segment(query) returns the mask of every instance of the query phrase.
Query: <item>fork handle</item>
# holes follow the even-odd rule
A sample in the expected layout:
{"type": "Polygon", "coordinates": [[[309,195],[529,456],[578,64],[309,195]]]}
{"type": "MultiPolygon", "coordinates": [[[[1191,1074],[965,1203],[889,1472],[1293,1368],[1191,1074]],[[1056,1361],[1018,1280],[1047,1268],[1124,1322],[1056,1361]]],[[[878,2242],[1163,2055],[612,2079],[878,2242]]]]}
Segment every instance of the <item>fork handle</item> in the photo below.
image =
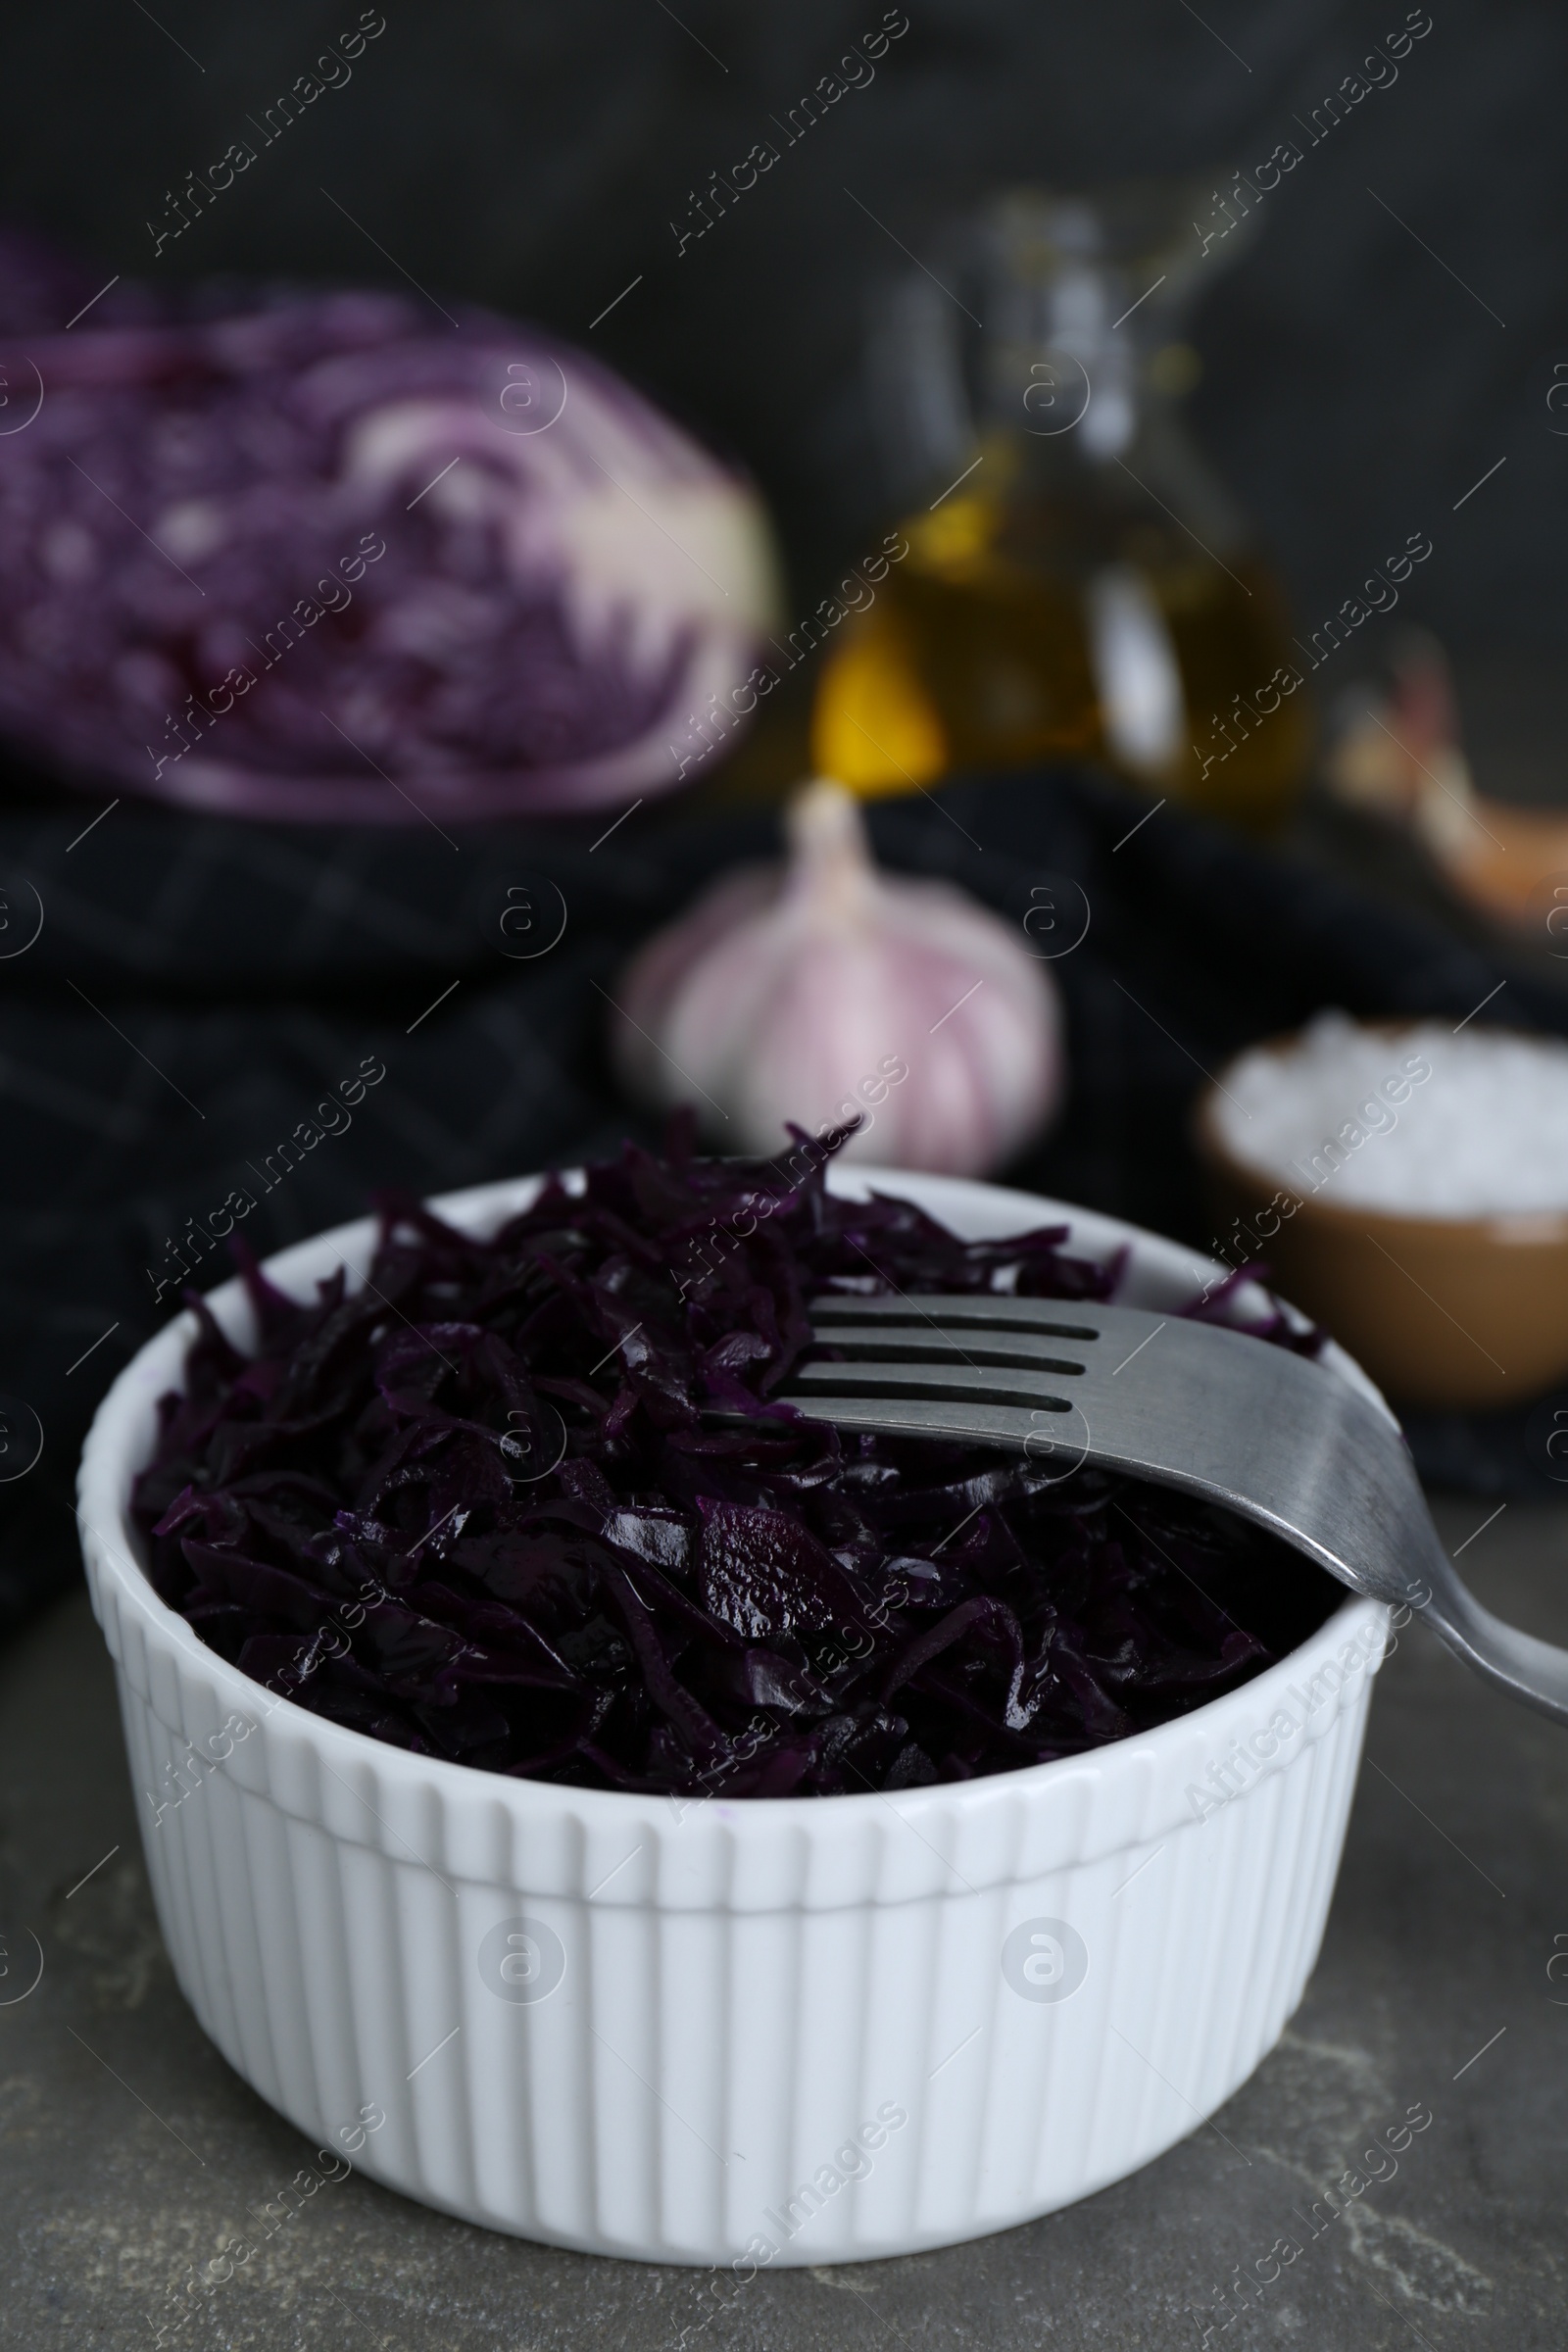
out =
{"type": "Polygon", "coordinates": [[[1568,1649],[1525,1633],[1487,1610],[1468,1590],[1443,1549],[1435,1528],[1431,1528],[1431,1564],[1426,1576],[1433,1595],[1426,1604],[1412,1599],[1414,1608],[1469,1667],[1513,1697],[1557,1722],[1568,1725],[1568,1649]]]}
{"type": "Polygon", "coordinates": [[[1338,1423],[1318,1466],[1344,1515],[1338,1561],[1325,1550],[1317,1555],[1345,1581],[1391,1603],[1410,1605],[1471,1669],[1515,1699],[1568,1726],[1568,1649],[1516,1629],[1485,1608],[1465,1585],[1441,1542],[1406,1445],[1395,1425],[1364,1396],[1337,1383],[1333,1420],[1338,1423]]]}

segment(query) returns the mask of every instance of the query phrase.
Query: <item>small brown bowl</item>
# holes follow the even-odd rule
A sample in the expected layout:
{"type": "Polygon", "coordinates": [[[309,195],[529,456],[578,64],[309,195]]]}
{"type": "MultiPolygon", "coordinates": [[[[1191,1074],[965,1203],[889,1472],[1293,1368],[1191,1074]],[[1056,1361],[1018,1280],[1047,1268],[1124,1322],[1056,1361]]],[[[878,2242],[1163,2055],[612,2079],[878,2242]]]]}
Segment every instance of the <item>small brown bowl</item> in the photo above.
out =
{"type": "MultiPolygon", "coordinates": [[[[1216,1111],[1225,1071],[1199,1101],[1193,1131],[1212,1204],[1223,1220],[1214,1252],[1232,1265],[1259,1255],[1267,1261],[1271,1287],[1325,1327],[1396,1401],[1440,1409],[1495,1410],[1548,1390],[1568,1376],[1568,1214],[1553,1211],[1446,1219],[1343,1204],[1288,1185],[1239,1159],[1222,1140],[1216,1111]]],[[[1263,1051],[1285,1051],[1297,1042],[1288,1036],[1263,1041],[1263,1051]]],[[[1378,1024],[1396,1039],[1405,1024],[1378,1024]]]]}

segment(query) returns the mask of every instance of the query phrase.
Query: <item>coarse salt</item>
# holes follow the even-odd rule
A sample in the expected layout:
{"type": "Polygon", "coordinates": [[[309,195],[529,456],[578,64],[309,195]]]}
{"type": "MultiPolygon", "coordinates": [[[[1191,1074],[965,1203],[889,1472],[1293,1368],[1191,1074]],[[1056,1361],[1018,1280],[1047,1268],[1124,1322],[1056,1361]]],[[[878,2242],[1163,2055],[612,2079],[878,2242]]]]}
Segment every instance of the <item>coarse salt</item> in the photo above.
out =
{"type": "Polygon", "coordinates": [[[1216,1129],[1228,1152],[1268,1182],[1333,1202],[1436,1218],[1568,1210],[1568,1042],[1480,1027],[1459,1030],[1430,1021],[1393,1030],[1361,1026],[1338,1011],[1318,1015],[1287,1049],[1251,1049],[1231,1066],[1213,1105],[1216,1129]]]}

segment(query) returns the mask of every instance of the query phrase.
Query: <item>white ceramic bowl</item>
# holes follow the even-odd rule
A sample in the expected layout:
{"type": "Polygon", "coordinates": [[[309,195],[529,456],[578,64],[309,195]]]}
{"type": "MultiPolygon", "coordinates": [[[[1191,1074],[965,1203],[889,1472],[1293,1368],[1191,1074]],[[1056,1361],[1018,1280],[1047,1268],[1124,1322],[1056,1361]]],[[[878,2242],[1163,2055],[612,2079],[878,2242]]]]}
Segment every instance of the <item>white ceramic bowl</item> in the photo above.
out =
{"type": "MultiPolygon", "coordinates": [[[[391,2187],[475,2223],[598,2254],[735,2268],[860,2260],[951,2244],[1048,2213],[1130,2173],[1194,2130],[1245,2081],[1281,2033],[1313,1965],[1332,1892],[1387,1610],[1350,1595],[1307,1643],[1242,1689],[1159,1729],[1073,1758],[961,1784],[832,1798],[681,1801],[510,1779],[403,1752],[274,1698],[205,1645],[146,1582],[126,1514],[130,1485],[154,1447],[158,1396],[178,1385],[192,1319],[182,1315],[139,1351],[99,1408],[81,1465],[80,1507],[92,1601],[114,1656],[150,1876],[177,1981],[204,2028],[244,2080],[296,2126],[391,2187]]],[[[1172,1244],[1085,1211],[974,1183],[850,1167],[833,1189],[902,1193],[974,1238],[1065,1219],[1088,1254],[1128,1250],[1121,1299],[1167,1308],[1191,1299],[1211,1270],[1172,1244]]],[[[368,1219],[290,1249],[269,1264],[271,1279],[303,1298],[341,1259],[363,1272],[374,1231],[368,1219]]],[[[454,1222],[487,1232],[528,1201],[537,1179],[487,1186],[435,1203],[454,1222]]],[[[232,1282],[211,1303],[232,1337],[250,1339],[248,1303],[232,1282]]]]}

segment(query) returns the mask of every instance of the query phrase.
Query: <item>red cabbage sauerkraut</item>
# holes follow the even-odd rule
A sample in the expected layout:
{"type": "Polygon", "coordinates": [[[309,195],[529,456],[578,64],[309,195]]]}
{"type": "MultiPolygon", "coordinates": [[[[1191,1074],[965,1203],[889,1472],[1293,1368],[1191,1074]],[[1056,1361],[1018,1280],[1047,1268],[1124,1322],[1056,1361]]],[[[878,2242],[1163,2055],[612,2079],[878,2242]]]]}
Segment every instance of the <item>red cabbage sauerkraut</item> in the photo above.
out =
{"type": "Polygon", "coordinates": [[[782,1163],[697,1159],[677,1134],[662,1158],[632,1146],[574,1192],[557,1180],[486,1241],[459,1233],[411,1198],[383,1198],[379,1245],[363,1290],[335,1275],[309,1305],[287,1299],[247,1261],[260,1343],[249,1357],[229,1345],[199,1298],[184,1394],[164,1399],[161,1441],[133,1499],[157,1591],[215,1648],[273,1693],[395,1745],[497,1772],[610,1788],[748,1797],[865,1792],[991,1774],[1072,1754],[1180,1715],[1246,1681],[1314,1631],[1341,1597],[1330,1579],[1257,1529],[1186,1496],[1088,1467],[1069,1475],[979,1447],[843,1434],[768,1403],[808,1341],[812,1293],[1002,1292],[1074,1300],[1106,1298],[1120,1269],[1073,1254],[1064,1224],[1001,1241],[963,1242],[906,1200],[830,1194],[814,1145],[782,1163]]]}

